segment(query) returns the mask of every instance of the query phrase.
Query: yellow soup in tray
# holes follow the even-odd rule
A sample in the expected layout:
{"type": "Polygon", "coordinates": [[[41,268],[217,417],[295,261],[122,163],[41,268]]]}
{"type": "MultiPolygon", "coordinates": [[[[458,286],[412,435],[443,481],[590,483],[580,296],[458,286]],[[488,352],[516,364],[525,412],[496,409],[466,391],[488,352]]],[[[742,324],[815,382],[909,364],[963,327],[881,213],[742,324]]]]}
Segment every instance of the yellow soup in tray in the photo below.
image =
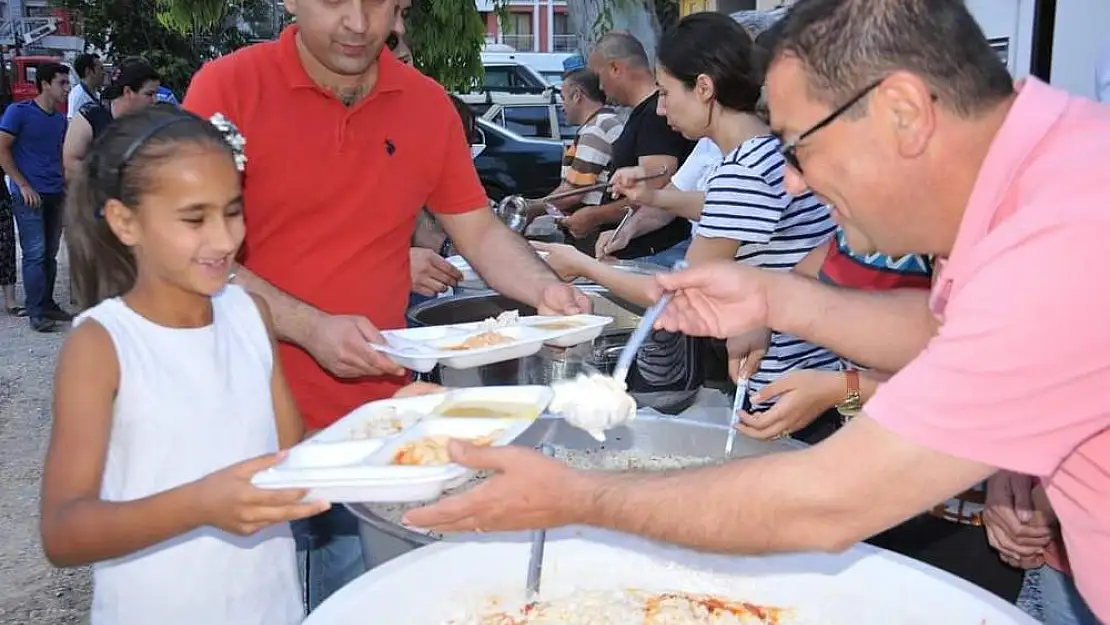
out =
{"type": "Polygon", "coordinates": [[[539,417],[540,411],[534,404],[477,400],[462,400],[451,402],[437,409],[436,413],[444,417],[521,419],[533,420],[539,417]]]}

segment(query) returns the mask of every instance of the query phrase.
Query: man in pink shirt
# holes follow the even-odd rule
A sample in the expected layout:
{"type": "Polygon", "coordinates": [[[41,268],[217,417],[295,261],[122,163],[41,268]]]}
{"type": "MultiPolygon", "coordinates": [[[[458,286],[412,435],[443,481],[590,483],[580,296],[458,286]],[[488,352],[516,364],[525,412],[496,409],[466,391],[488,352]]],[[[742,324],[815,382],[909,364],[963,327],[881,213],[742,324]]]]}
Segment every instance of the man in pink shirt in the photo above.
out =
{"type": "Polygon", "coordinates": [[[1110,400],[1110,291],[1099,277],[1110,232],[1110,158],[1110,109],[1029,80],[1014,90],[1009,76],[961,0],[799,0],[786,23],[766,81],[773,128],[784,137],[791,193],[811,189],[834,204],[837,218],[862,232],[885,254],[922,253],[946,258],[927,310],[906,293],[846,291],[791,274],[771,274],[730,262],[659,277],[660,288],[678,292],[659,325],[669,330],[723,338],[766,326],[817,343],[865,365],[899,371],[840,432],[810,449],[667,475],[580,473],[525,449],[452,448],[458,461],[500,472],[485,487],[410,514],[409,523],[442,530],[500,530],[582,523],[604,526],[707,550],[747,553],[844,548],[931,507],[1002,469],[1040,477],[1057,514],[1080,591],[1102,621],[1110,615],[1110,400]]]}

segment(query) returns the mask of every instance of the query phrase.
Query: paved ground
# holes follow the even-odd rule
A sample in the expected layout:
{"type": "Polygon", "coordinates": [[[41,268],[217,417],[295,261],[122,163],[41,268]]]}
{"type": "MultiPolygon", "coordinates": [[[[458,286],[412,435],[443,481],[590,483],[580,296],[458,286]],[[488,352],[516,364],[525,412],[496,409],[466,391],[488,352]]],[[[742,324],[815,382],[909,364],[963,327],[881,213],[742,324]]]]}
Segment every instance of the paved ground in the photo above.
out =
{"type": "MultiPolygon", "coordinates": [[[[87,569],[55,570],[42,557],[38,531],[38,508],[41,468],[50,426],[51,383],[55,358],[64,334],[43,335],[30,331],[26,319],[15,319],[0,312],[0,533],[0,625],[86,623],[91,589],[90,578],[87,569]]],[[[63,257],[60,268],[58,301],[64,303],[69,301],[67,265],[63,257]]]]}

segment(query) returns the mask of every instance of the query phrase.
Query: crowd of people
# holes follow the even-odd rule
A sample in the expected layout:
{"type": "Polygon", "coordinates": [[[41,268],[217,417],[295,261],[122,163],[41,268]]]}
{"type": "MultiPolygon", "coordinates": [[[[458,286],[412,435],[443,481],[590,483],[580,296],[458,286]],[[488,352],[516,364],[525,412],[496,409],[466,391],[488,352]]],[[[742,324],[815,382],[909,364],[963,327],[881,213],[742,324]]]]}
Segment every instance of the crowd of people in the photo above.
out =
{"type": "MultiPolygon", "coordinates": [[[[96,55],[80,56],[72,70],[60,64],[37,68],[38,98],[9,106],[0,122],[0,159],[10,200],[0,204],[0,274],[5,310],[47,333],[74,321],[57,363],[53,429],[43,477],[42,539],[52,563],[94,565],[93,623],[294,623],[366,569],[355,518],[342,507],[303,501],[303,490],[257,490],[249,478],[279,461],[287,448],[370,400],[435,391],[371,348],[383,329],[402,327],[413,298],[443,292],[461,277],[443,257],[458,252],[498,291],[550,315],[589,311],[589,300],[569,282],[583,276],[645,306],[666,290],[677,293],[653,336],[709,336],[739,388],[740,432],[759,439],[791,437],[810,445],[802,451],[664,475],[582,473],[523,449],[452,446],[455,461],[497,473],[484,488],[409,513],[409,523],[442,531],[491,531],[584,523],[618,529],[704,550],[738,553],[841,549],[864,540],[947,570],[1013,603],[1029,570],[1037,570],[1049,625],[1088,625],[1110,618],[1110,588],[1099,564],[1110,552],[1110,413],[1098,392],[1110,379],[1109,299],[1073,270],[1093,262],[1110,222],[1096,207],[1110,179],[1100,149],[1110,137],[1110,110],[1028,78],[1015,83],[959,0],[802,0],[765,32],[752,32],[722,13],[692,13],[661,36],[654,60],[629,33],[608,33],[564,76],[561,99],[579,134],[565,154],[559,192],[607,181],[609,190],[556,202],[569,244],[539,244],[547,259],[495,218],[472,164],[473,117],[465,105],[415,68],[404,22],[408,1],[376,3],[296,2],[296,23],[279,36],[208,63],[194,76],[181,106],[168,102],[156,69],[141,58],[124,59],[110,77],[96,55]],[[53,296],[63,223],[78,313],[75,319],[53,296]],[[649,278],[616,271],[604,261],[617,257],[690,269],[649,278]],[[16,305],[14,247],[9,208],[18,227],[26,305],[16,305]]],[[[537,199],[531,217],[548,211],[537,199]]]]}

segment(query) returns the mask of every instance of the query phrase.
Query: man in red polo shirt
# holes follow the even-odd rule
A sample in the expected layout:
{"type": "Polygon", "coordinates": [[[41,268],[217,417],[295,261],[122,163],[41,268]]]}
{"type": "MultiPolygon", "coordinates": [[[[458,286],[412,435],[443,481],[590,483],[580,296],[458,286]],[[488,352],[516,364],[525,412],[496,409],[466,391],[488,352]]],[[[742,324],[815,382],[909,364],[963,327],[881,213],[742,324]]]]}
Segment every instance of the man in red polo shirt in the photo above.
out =
{"type": "MultiPolygon", "coordinates": [[[[382,340],[377,328],[402,328],[410,289],[409,244],[418,211],[424,205],[433,211],[456,247],[496,290],[548,313],[577,313],[589,307],[584,295],[558,280],[523,239],[506,228],[493,215],[472,164],[458,116],[443,88],[382,49],[397,20],[397,0],[334,3],[323,0],[286,0],[298,23],[284,31],[280,40],[251,46],[209,63],[194,76],[184,107],[205,117],[221,112],[236,124],[246,139],[247,168],[244,177],[247,232],[243,256],[234,281],[265,298],[274,313],[283,364],[309,430],[325,427],[360,404],[392,395],[406,380],[403,369],[368,346],[382,340]]],[[[361,572],[361,555],[350,515],[338,506],[322,521],[321,533],[347,535],[347,540],[313,552],[310,570],[324,575],[323,585],[310,581],[308,589],[310,606],[361,572]]]]}

